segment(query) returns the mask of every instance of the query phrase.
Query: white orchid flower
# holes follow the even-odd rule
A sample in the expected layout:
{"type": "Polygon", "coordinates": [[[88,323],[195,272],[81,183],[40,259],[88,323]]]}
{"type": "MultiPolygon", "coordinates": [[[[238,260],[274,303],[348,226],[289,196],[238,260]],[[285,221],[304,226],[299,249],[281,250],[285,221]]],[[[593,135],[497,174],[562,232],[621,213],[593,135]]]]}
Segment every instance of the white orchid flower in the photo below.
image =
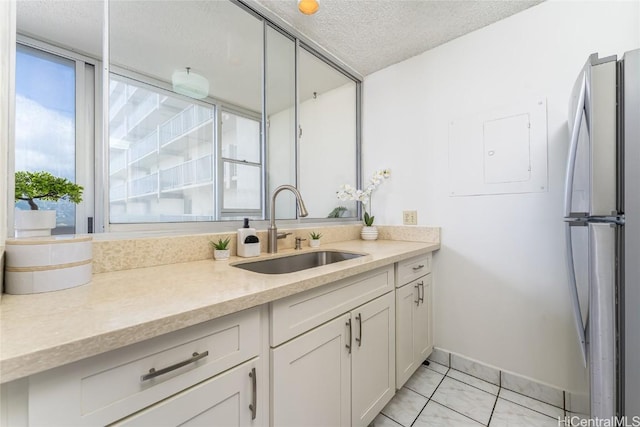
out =
{"type": "Polygon", "coordinates": [[[364,190],[358,189],[348,184],[341,186],[337,192],[337,198],[344,201],[349,200],[357,201],[362,203],[365,205],[369,204],[369,210],[365,206],[365,210],[371,215],[371,198],[374,191],[385,179],[389,178],[391,173],[390,169],[381,169],[375,171],[364,190]]]}

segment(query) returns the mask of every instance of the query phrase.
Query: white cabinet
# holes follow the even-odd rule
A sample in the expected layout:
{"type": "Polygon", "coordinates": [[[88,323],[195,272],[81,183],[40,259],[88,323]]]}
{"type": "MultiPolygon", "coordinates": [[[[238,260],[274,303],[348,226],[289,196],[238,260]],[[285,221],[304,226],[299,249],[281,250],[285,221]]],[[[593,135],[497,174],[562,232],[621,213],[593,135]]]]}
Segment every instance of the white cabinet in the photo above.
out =
{"type": "Polygon", "coordinates": [[[179,426],[228,427],[257,426],[261,424],[257,420],[258,390],[257,365],[257,360],[246,363],[186,390],[132,416],[112,425],[119,427],[179,426]]]}
{"type": "Polygon", "coordinates": [[[352,426],[368,426],[371,422],[391,399],[395,393],[395,308],[394,293],[390,292],[362,306],[351,312],[352,336],[352,358],[351,362],[352,374],[352,426]]]}
{"type": "Polygon", "coordinates": [[[3,391],[12,390],[11,399],[3,399],[3,408],[10,402],[15,411],[1,419],[12,420],[9,425],[48,426],[86,426],[105,425],[128,426],[235,426],[258,427],[270,423],[272,427],[329,426],[367,427],[430,353],[433,347],[431,254],[425,254],[330,283],[257,307],[229,315],[56,368],[3,386],[3,391]]]}
{"type": "Polygon", "coordinates": [[[271,351],[272,375],[271,381],[272,389],[271,396],[272,404],[271,413],[273,426],[283,427],[316,426],[320,427],[331,426],[350,426],[351,367],[349,354],[347,348],[350,344],[349,329],[350,314],[345,314],[312,330],[293,340],[271,351]]]}
{"type": "MultiPolygon", "coordinates": [[[[432,274],[426,274],[425,270],[420,269],[423,275],[403,285],[396,289],[396,387],[400,389],[432,351],[433,347],[432,292],[432,274]]],[[[412,278],[407,270],[412,272],[415,267],[421,265],[430,265],[430,260],[424,259],[416,263],[407,263],[404,271],[399,273],[406,278],[412,278]]],[[[403,268],[398,263],[398,269],[403,268]]]]}
{"type": "MultiPolygon", "coordinates": [[[[29,426],[90,426],[111,424],[140,411],[153,419],[157,409],[162,415],[165,404],[174,409],[182,406],[172,402],[190,402],[183,410],[171,410],[179,418],[189,419],[188,415],[193,408],[200,408],[227,411],[234,409],[216,405],[216,397],[196,405],[195,400],[181,396],[201,396],[208,394],[192,386],[199,384],[210,391],[216,381],[229,384],[231,376],[225,377],[229,370],[250,360],[259,360],[262,339],[261,314],[262,308],[257,307],[174,332],[31,376],[28,382],[28,408],[27,421],[29,426]],[[159,408],[147,409],[162,401],[159,408]]],[[[246,372],[234,387],[245,390],[250,380],[246,372]]],[[[172,417],[162,417],[162,425],[176,425],[169,421],[172,417]]],[[[244,402],[244,414],[252,412],[244,402]]],[[[263,375],[258,371],[258,379],[263,375]]]]}
{"type": "Polygon", "coordinates": [[[307,331],[343,314],[364,303],[393,290],[395,286],[393,265],[388,265],[348,278],[336,281],[314,289],[303,292],[278,300],[271,303],[271,316],[270,320],[271,346],[275,347],[307,331]]]}
{"type": "Polygon", "coordinates": [[[395,304],[393,292],[389,292],[309,331],[271,350],[272,364],[272,409],[272,426],[367,426],[390,400],[395,392],[395,304]]]}

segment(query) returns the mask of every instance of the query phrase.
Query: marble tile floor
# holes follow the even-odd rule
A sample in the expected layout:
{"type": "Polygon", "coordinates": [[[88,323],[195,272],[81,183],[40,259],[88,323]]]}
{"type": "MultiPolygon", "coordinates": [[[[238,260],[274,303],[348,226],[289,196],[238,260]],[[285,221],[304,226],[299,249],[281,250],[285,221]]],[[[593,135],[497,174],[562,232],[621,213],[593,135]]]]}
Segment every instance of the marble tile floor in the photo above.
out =
{"type": "Polygon", "coordinates": [[[564,418],[565,414],[563,409],[500,387],[491,383],[437,363],[431,361],[429,366],[422,365],[371,424],[370,427],[439,427],[443,426],[464,427],[476,427],[480,426],[499,427],[507,426],[512,427],[557,427],[559,418],[564,418]]]}

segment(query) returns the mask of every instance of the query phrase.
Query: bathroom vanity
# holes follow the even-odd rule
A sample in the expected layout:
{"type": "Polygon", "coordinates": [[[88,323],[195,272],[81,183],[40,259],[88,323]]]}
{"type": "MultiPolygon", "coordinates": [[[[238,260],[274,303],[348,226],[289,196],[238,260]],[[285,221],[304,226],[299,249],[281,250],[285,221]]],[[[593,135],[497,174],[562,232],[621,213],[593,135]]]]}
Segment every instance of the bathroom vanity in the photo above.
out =
{"type": "MultiPolygon", "coordinates": [[[[429,354],[432,347],[431,254],[440,244],[393,241],[347,241],[324,246],[323,250],[352,251],[364,256],[288,274],[262,274],[233,267],[239,258],[224,262],[201,261],[97,274],[90,285],[48,294],[3,297],[1,319],[2,425],[177,425],[188,421],[196,424],[255,426],[298,426],[310,423],[340,426],[367,426],[389,401],[404,381],[429,354]]],[[[291,249],[276,256],[293,255],[291,249]]]]}

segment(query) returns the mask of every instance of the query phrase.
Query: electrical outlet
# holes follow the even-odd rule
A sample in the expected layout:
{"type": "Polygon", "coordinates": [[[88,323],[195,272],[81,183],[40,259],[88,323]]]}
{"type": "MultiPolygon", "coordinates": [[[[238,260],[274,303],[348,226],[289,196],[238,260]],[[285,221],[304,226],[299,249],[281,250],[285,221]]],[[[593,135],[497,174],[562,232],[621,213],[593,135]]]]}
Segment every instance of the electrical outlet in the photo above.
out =
{"type": "Polygon", "coordinates": [[[417,211],[413,210],[411,211],[403,211],[403,224],[406,225],[417,225],[417,211]]]}

